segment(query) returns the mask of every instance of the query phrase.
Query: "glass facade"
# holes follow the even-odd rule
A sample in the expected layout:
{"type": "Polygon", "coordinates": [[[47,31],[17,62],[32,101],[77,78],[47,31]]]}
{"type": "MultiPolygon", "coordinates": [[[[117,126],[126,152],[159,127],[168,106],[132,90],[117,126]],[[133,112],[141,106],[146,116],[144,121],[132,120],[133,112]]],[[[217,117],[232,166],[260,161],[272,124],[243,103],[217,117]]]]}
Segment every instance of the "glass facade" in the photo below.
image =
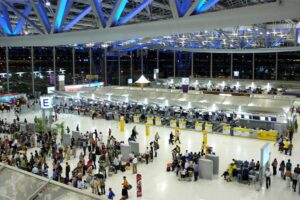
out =
{"type": "Polygon", "coordinates": [[[32,94],[33,93],[32,82],[32,76],[31,55],[31,49],[29,48],[19,48],[13,47],[15,48],[9,48],[9,72],[11,73],[10,82],[10,91],[13,92],[17,92],[21,93],[32,94]]]}
{"type": "Polygon", "coordinates": [[[213,54],[213,77],[216,78],[229,78],[231,75],[231,54],[213,54]]]}
{"type": "Polygon", "coordinates": [[[252,79],[253,55],[254,54],[233,54],[233,68],[232,77],[235,79],[252,79]]]}
{"type": "Polygon", "coordinates": [[[194,65],[194,75],[192,75],[196,78],[201,77],[207,78],[210,77],[210,60],[211,54],[209,53],[194,53],[193,57],[194,65]]]}
{"type": "Polygon", "coordinates": [[[281,52],[283,53],[278,53],[278,80],[292,80],[299,81],[300,79],[300,52],[281,52]]]}
{"type": "Polygon", "coordinates": [[[189,77],[191,76],[192,58],[192,53],[190,52],[176,52],[176,66],[175,71],[176,77],[189,77]]]}
{"type": "Polygon", "coordinates": [[[172,51],[160,51],[159,54],[159,78],[164,78],[173,77],[174,57],[174,52],[172,51]]]}
{"type": "MultiPolygon", "coordinates": [[[[166,78],[173,77],[175,72],[175,77],[190,77],[192,72],[195,78],[203,77],[208,78],[212,74],[212,78],[230,78],[232,73],[232,79],[251,79],[254,73],[254,80],[276,80],[276,66],[278,67],[277,80],[300,81],[300,52],[260,53],[254,54],[254,61],[252,53],[246,54],[227,54],[193,53],[193,60],[191,52],[176,52],[174,57],[174,51],[159,50],[159,58],[157,61],[157,50],[142,49],[125,52],[107,52],[106,56],[107,72],[106,76],[108,85],[129,85],[128,80],[132,79],[133,84],[143,73],[147,79],[154,81],[154,70],[159,66],[159,78],[166,78]],[[213,71],[210,71],[211,63],[213,71]]],[[[96,81],[105,81],[105,53],[104,49],[93,47],[92,49],[76,47],[74,57],[75,67],[73,72],[73,47],[55,47],[55,57],[53,53],[53,47],[45,47],[33,48],[33,61],[31,57],[31,48],[14,47],[8,48],[9,52],[8,57],[10,80],[9,79],[10,92],[33,94],[33,89],[44,94],[47,92],[47,87],[55,86],[54,67],[56,63],[56,75],[65,74],[65,85],[85,83],[96,81]],[[86,76],[90,74],[94,76],[86,76]],[[73,82],[73,75],[75,79],[73,82]]],[[[6,63],[6,59],[5,48],[0,48],[0,92],[7,92],[6,63]]]]}
{"type": "Polygon", "coordinates": [[[276,68],[276,54],[274,53],[264,53],[260,54],[255,54],[255,79],[260,80],[275,80],[276,78],[275,74],[276,68]]]}

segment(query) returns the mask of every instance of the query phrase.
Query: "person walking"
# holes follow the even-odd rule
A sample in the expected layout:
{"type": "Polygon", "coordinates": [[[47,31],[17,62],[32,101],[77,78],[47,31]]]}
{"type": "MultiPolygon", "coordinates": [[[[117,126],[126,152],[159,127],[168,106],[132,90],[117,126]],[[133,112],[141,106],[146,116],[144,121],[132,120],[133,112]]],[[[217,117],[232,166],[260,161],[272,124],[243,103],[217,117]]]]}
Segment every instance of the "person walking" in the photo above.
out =
{"type": "Polygon", "coordinates": [[[278,163],[276,157],[272,163],[273,171],[273,172],[274,177],[277,173],[277,169],[278,163]]]}
{"type": "Polygon", "coordinates": [[[132,169],[133,170],[133,174],[136,174],[137,172],[137,165],[138,161],[137,156],[134,156],[133,160],[132,161],[133,166],[132,169]]]}
{"type": "Polygon", "coordinates": [[[293,173],[291,178],[292,180],[292,187],[295,193],[296,191],[296,190],[298,178],[299,175],[294,171],[294,173],[293,173]]]}
{"type": "Polygon", "coordinates": [[[283,159],[281,163],[280,162],[279,170],[281,173],[281,178],[285,179],[284,178],[285,174],[285,163],[283,159]]]}
{"type": "Polygon", "coordinates": [[[268,167],[265,174],[266,180],[266,188],[268,189],[271,185],[271,175],[272,175],[270,170],[268,167]]]}
{"type": "Polygon", "coordinates": [[[109,200],[113,200],[115,196],[115,194],[112,190],[112,188],[109,188],[108,198],[109,200]]]}
{"type": "Polygon", "coordinates": [[[159,134],[157,133],[159,132],[156,132],[155,137],[155,141],[157,141],[157,143],[160,138],[159,134]]]}
{"type": "Polygon", "coordinates": [[[174,142],[176,143],[178,141],[180,145],[181,143],[179,135],[180,135],[179,130],[178,129],[176,132],[175,130],[175,138],[174,142]]]}

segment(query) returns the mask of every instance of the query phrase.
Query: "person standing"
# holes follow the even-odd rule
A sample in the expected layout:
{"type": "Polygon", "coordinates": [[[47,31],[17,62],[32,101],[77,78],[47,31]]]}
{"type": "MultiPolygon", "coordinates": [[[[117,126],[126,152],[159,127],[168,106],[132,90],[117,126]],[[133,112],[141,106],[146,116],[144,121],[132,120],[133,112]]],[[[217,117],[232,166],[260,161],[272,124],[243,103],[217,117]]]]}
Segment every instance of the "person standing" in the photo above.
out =
{"type": "Polygon", "coordinates": [[[178,140],[179,144],[181,144],[179,135],[180,135],[179,131],[178,129],[175,133],[175,138],[174,142],[176,143],[178,140]]]}
{"type": "Polygon", "coordinates": [[[134,156],[133,160],[132,161],[133,165],[132,170],[133,170],[133,174],[136,174],[137,172],[137,165],[138,161],[137,156],[134,156]]]}
{"type": "Polygon", "coordinates": [[[70,166],[67,161],[66,164],[65,170],[66,176],[66,180],[68,183],[69,179],[70,167],[70,166]]]}
{"type": "Polygon", "coordinates": [[[149,160],[150,152],[148,146],[146,149],[145,156],[146,164],[148,164],[149,160]]]}
{"type": "Polygon", "coordinates": [[[197,162],[195,162],[194,165],[194,181],[197,181],[198,180],[199,172],[199,167],[197,162]]]}
{"type": "Polygon", "coordinates": [[[173,146],[174,142],[173,144],[174,140],[174,136],[172,132],[170,134],[169,140],[169,144],[172,144],[173,146]]]}
{"type": "Polygon", "coordinates": [[[277,173],[277,169],[278,163],[276,157],[272,163],[273,171],[273,172],[274,177],[277,173]]]}
{"type": "Polygon", "coordinates": [[[157,141],[157,143],[160,138],[159,134],[157,133],[159,132],[156,132],[155,137],[155,141],[157,141]]]}
{"type": "Polygon", "coordinates": [[[266,188],[268,189],[271,185],[271,175],[272,175],[270,170],[268,167],[265,174],[266,178],[266,188]]]}
{"type": "Polygon", "coordinates": [[[281,163],[280,162],[279,170],[281,173],[281,178],[284,178],[285,172],[285,163],[283,159],[281,163]]]}
{"type": "Polygon", "coordinates": [[[85,157],[86,155],[87,141],[86,142],[85,138],[82,143],[84,155],[85,157]]]}

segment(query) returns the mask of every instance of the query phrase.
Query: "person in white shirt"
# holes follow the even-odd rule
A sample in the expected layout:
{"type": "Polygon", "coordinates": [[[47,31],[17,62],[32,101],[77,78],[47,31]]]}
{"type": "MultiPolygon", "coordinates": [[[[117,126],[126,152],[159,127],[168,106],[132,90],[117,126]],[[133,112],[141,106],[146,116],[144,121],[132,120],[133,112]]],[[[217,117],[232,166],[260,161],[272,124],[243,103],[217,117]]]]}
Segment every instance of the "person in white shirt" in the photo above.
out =
{"type": "Polygon", "coordinates": [[[266,181],[266,188],[268,189],[270,187],[271,183],[271,178],[272,174],[269,168],[268,167],[265,173],[266,181]]]}
{"type": "Polygon", "coordinates": [[[138,161],[137,156],[135,156],[132,161],[133,166],[132,170],[133,168],[133,174],[136,174],[137,172],[137,165],[138,161]]]}

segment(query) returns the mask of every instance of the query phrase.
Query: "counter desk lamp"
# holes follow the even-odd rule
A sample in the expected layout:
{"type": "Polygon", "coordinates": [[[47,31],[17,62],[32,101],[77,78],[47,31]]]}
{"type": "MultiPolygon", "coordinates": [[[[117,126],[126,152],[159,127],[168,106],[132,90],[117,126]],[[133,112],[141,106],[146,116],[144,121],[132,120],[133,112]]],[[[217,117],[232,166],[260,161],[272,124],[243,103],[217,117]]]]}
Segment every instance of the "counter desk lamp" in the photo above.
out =
{"type": "Polygon", "coordinates": [[[143,91],[144,85],[151,83],[150,82],[150,81],[145,78],[144,75],[140,75],[142,76],[134,83],[141,85],[140,86],[143,91]]]}

